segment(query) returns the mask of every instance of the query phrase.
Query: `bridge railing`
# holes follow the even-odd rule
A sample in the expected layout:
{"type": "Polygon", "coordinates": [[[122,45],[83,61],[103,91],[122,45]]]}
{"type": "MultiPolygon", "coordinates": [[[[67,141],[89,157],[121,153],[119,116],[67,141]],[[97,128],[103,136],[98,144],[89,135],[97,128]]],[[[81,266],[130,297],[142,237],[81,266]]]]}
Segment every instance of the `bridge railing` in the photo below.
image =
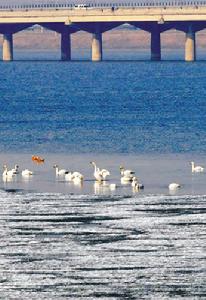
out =
{"type": "Polygon", "coordinates": [[[102,9],[109,8],[114,9],[121,8],[150,7],[187,7],[192,6],[196,7],[201,6],[206,6],[206,1],[194,1],[190,0],[186,1],[170,0],[161,1],[156,0],[158,1],[154,1],[134,2],[132,2],[134,1],[122,3],[124,2],[117,3],[119,2],[111,3],[113,2],[97,3],[80,4],[74,3],[48,3],[24,4],[0,4],[0,10],[11,10],[9,11],[18,10],[45,10],[52,9],[56,10],[65,9],[80,9],[78,10],[85,9],[102,9]]]}

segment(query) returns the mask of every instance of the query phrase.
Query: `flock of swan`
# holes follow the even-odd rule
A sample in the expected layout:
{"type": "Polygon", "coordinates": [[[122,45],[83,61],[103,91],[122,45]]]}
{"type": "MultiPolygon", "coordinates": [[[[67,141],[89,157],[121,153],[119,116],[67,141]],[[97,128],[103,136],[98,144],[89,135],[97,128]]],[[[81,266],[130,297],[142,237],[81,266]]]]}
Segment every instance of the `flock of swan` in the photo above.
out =
{"type": "MultiPolygon", "coordinates": [[[[140,183],[133,170],[127,169],[120,165],[120,171],[121,179],[120,177],[121,184],[131,184],[132,188],[136,190],[144,189],[144,184],[140,183]]],[[[76,184],[81,184],[84,179],[84,175],[77,171],[73,172],[69,171],[66,169],[60,169],[58,165],[54,165],[53,168],[55,167],[56,177],[64,177],[66,182],[67,180],[76,184]]],[[[93,174],[96,184],[103,184],[107,181],[107,177],[110,176],[110,172],[106,169],[102,169],[98,167],[96,163],[93,161],[89,163],[94,166],[94,172],[93,174]]],[[[7,165],[4,165],[3,168],[3,174],[2,172],[3,182],[11,179],[20,173],[19,166],[15,165],[13,169],[8,169],[7,165]]],[[[192,173],[199,173],[204,172],[204,167],[200,166],[195,166],[195,162],[191,162],[191,169],[192,173]]],[[[179,183],[173,182],[168,185],[169,190],[173,191],[178,189],[182,187],[179,183]]],[[[33,172],[27,169],[21,171],[21,176],[27,178],[32,176],[33,172]]],[[[112,190],[116,190],[116,184],[112,182],[108,187],[112,190]]]]}
{"type": "MultiPolygon", "coordinates": [[[[125,170],[123,166],[120,166],[121,183],[123,184],[127,184],[131,183],[131,186],[135,189],[142,189],[144,188],[143,184],[139,183],[138,179],[135,176],[135,172],[131,170],[125,170]]],[[[56,170],[56,176],[63,176],[65,177],[65,181],[69,181],[73,182],[77,184],[81,183],[84,179],[84,176],[79,172],[70,172],[65,169],[59,169],[58,165],[53,165],[56,170]]],[[[110,176],[110,172],[106,169],[102,169],[98,167],[96,163],[92,161],[92,162],[89,163],[94,166],[94,171],[93,175],[96,182],[96,185],[105,184],[106,180],[107,182],[107,177],[110,176]]],[[[116,183],[112,183],[107,186],[113,191],[116,187],[116,183]]]]}
{"type": "MultiPolygon", "coordinates": [[[[17,166],[16,164],[15,167],[13,169],[9,170],[8,171],[7,165],[4,165],[3,168],[3,173],[2,175],[3,179],[6,178],[10,178],[20,173],[19,168],[18,164],[17,166]]],[[[27,169],[24,170],[23,169],[21,173],[23,177],[25,177],[33,175],[33,172],[27,169]]]]}

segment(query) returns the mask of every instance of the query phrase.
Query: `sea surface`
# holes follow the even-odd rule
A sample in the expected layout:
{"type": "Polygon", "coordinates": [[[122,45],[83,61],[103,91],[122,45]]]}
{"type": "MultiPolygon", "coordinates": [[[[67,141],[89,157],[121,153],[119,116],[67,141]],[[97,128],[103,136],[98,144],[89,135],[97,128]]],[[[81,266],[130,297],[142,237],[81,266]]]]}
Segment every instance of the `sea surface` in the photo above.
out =
{"type": "Polygon", "coordinates": [[[60,62],[58,52],[16,51],[14,63],[0,63],[0,166],[7,165],[10,170],[17,163],[21,170],[28,168],[35,173],[29,178],[24,178],[19,174],[9,180],[0,180],[0,299],[100,299],[104,300],[173,299],[206,299],[206,172],[192,175],[190,161],[206,167],[206,61],[206,54],[200,53],[200,61],[189,63],[177,60],[182,58],[182,51],[165,53],[163,62],[149,62],[146,53],[123,52],[118,54],[111,51],[105,52],[105,61],[91,64],[88,52],[83,51],[73,55],[74,62],[60,62]],[[131,184],[121,185],[119,169],[120,165],[133,170],[145,188],[141,191],[132,190],[131,184]],[[55,176],[54,163],[70,171],[80,171],[84,176],[83,184],[77,185],[65,181],[64,176],[55,176]],[[111,175],[104,184],[95,184],[91,161],[95,161],[99,167],[108,169],[111,175]],[[33,154],[45,157],[45,162],[39,166],[30,160],[33,154]],[[172,182],[178,182],[182,187],[177,191],[170,193],[167,185],[172,182]],[[81,62],[81,52],[86,60],[81,62]],[[115,184],[115,189],[111,189],[110,184],[115,184]]]}
{"type": "Polygon", "coordinates": [[[182,61],[163,61],[158,63],[147,61],[107,61],[100,63],[92,63],[88,61],[77,61],[70,63],[56,61],[32,61],[27,60],[0,64],[1,71],[0,76],[1,111],[0,124],[0,152],[33,152],[46,153],[50,152],[67,153],[163,153],[205,153],[206,145],[206,121],[205,108],[206,90],[205,86],[206,74],[206,65],[204,61],[193,63],[186,63],[182,61]]]}

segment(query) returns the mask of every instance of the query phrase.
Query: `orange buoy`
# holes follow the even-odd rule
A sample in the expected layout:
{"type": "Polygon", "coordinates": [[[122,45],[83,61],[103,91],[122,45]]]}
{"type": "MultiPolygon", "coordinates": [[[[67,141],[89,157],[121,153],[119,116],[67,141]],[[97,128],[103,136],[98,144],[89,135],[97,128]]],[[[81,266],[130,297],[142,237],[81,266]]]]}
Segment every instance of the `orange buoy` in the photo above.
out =
{"type": "Polygon", "coordinates": [[[33,155],[32,157],[32,161],[34,161],[36,163],[44,163],[45,159],[39,156],[33,155]]]}

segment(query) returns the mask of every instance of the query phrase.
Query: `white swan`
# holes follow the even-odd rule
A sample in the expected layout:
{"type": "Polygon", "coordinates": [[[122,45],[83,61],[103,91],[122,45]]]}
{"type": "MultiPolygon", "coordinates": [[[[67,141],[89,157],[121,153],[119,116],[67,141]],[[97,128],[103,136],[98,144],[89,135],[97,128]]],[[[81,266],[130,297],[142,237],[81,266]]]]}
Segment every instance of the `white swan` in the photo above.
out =
{"type": "Polygon", "coordinates": [[[105,169],[101,169],[100,171],[102,174],[103,180],[106,180],[106,177],[110,175],[110,172],[109,171],[105,169]]]}
{"type": "Polygon", "coordinates": [[[93,174],[96,180],[101,182],[102,181],[106,180],[106,177],[110,175],[110,172],[109,171],[105,169],[101,169],[101,170],[97,167],[95,162],[90,162],[94,167],[94,174],[93,174]]]}
{"type": "Polygon", "coordinates": [[[192,172],[195,173],[193,172],[199,173],[200,172],[204,172],[204,167],[200,166],[195,166],[195,164],[192,160],[191,164],[192,166],[192,172]]]}
{"type": "Polygon", "coordinates": [[[82,182],[84,178],[84,176],[79,172],[73,172],[72,177],[72,181],[76,184],[82,183],[82,182]]]}
{"type": "Polygon", "coordinates": [[[2,176],[5,178],[10,178],[14,176],[13,170],[8,170],[7,166],[5,165],[4,164],[3,169],[4,170],[2,176]]]}
{"type": "Polygon", "coordinates": [[[125,168],[122,166],[120,166],[120,173],[122,177],[122,181],[121,179],[122,182],[131,181],[134,176],[135,172],[131,170],[127,170],[129,169],[125,170],[125,168]]]}
{"type": "Polygon", "coordinates": [[[138,177],[133,177],[132,180],[131,186],[132,186],[134,190],[144,189],[144,185],[140,183],[139,182],[137,178],[138,177]]]}
{"type": "Polygon", "coordinates": [[[54,165],[53,168],[55,168],[56,172],[56,176],[62,176],[68,173],[69,172],[65,169],[59,169],[59,166],[58,165],[54,165]]]}
{"type": "Polygon", "coordinates": [[[26,169],[22,171],[22,176],[26,177],[34,175],[33,174],[33,172],[27,169],[26,169]]]}
{"type": "Polygon", "coordinates": [[[77,183],[83,181],[84,177],[80,172],[74,171],[76,172],[70,172],[66,174],[65,175],[65,180],[68,181],[72,181],[77,183]]]}
{"type": "Polygon", "coordinates": [[[173,191],[178,189],[181,188],[181,185],[177,183],[171,183],[171,185],[170,183],[168,187],[169,189],[169,190],[173,191]]]}
{"type": "Polygon", "coordinates": [[[96,180],[100,182],[103,181],[103,177],[102,172],[101,174],[99,167],[98,169],[95,162],[90,162],[94,167],[94,173],[93,174],[96,180]]]}

